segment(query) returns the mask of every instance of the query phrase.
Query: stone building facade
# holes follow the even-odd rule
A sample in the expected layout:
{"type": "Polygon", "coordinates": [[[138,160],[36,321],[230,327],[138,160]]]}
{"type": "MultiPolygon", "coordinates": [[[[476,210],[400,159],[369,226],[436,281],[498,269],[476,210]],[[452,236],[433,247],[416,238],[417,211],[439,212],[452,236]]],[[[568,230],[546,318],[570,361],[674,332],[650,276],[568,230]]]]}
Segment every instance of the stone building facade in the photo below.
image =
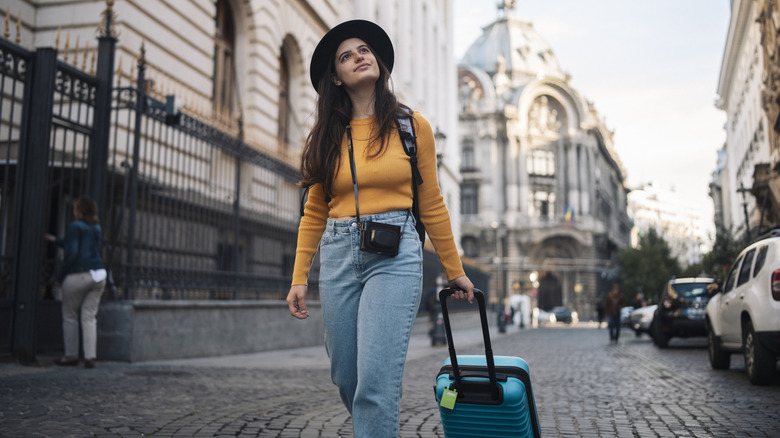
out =
{"type": "Polygon", "coordinates": [[[759,222],[760,206],[748,191],[753,186],[753,174],[757,164],[766,163],[769,158],[769,147],[767,133],[768,123],[761,104],[761,77],[764,67],[760,49],[760,29],[756,22],[757,14],[756,1],[732,1],[732,12],[719,80],[717,107],[725,111],[727,115],[725,148],[726,158],[720,177],[720,191],[729,198],[723,205],[726,210],[721,218],[716,218],[728,229],[732,229],[737,235],[745,236],[750,228],[755,229],[759,222]]]}
{"type": "Polygon", "coordinates": [[[583,317],[594,316],[596,298],[604,293],[612,279],[616,252],[629,244],[631,224],[626,212],[625,173],[614,149],[612,134],[591,103],[569,85],[570,76],[561,71],[553,51],[529,23],[511,16],[513,2],[506,2],[500,9],[498,19],[484,28],[483,33],[470,47],[460,62],[458,80],[462,183],[461,198],[462,245],[466,255],[491,265],[495,275],[495,288],[505,296],[518,293],[531,295],[542,310],[561,305],[573,308],[583,317]]]}
{"type": "MultiPolygon", "coordinates": [[[[181,111],[235,136],[239,134],[247,145],[297,168],[302,147],[312,125],[316,94],[309,81],[309,60],[319,39],[330,28],[343,21],[355,18],[371,19],[385,28],[393,41],[396,53],[393,83],[400,100],[425,115],[436,133],[441,185],[449,210],[459,211],[459,158],[455,143],[457,122],[452,0],[279,0],[185,0],[173,2],[162,0],[78,0],[67,2],[9,0],[6,30],[11,40],[18,19],[18,44],[26,48],[57,47],[59,58],[87,71],[94,62],[93,52],[102,11],[110,4],[113,9],[118,36],[115,60],[115,87],[134,86],[142,49],[150,93],[161,102],[173,95],[176,111],[181,111]]],[[[300,190],[293,184],[250,165],[241,167],[241,207],[282,217],[283,221],[298,223],[300,190]]],[[[274,237],[264,238],[252,233],[241,233],[239,258],[228,263],[244,270],[271,264],[287,272],[294,256],[294,242],[281,244],[274,237]]],[[[215,154],[208,165],[218,170],[204,177],[186,169],[165,169],[169,174],[184,175],[194,189],[217,192],[235,183],[231,171],[233,162],[224,155],[215,154]]],[[[231,233],[211,227],[200,242],[207,247],[199,250],[209,262],[202,269],[215,269],[221,252],[229,251],[231,233]]],[[[459,215],[452,215],[454,233],[459,236],[459,215]]],[[[120,141],[129,129],[117,129],[120,141]]],[[[146,215],[140,219],[152,222],[156,219],[146,215]]]]}
{"type": "Polygon", "coordinates": [[[780,224],[780,173],[778,167],[780,156],[778,143],[780,104],[780,89],[777,84],[780,77],[778,30],[780,23],[777,0],[732,0],[731,5],[731,16],[719,79],[717,107],[727,113],[726,142],[719,157],[710,190],[716,206],[715,222],[739,236],[754,238],[761,232],[780,224]]]}
{"type": "Polygon", "coordinates": [[[761,50],[764,68],[761,75],[762,83],[762,107],[768,120],[767,133],[770,155],[769,162],[757,167],[755,173],[752,193],[762,208],[762,227],[766,222],[766,228],[780,226],[780,3],[776,0],[759,0],[757,6],[758,17],[756,21],[759,26],[761,37],[761,50]]]}
{"type": "Polygon", "coordinates": [[[660,189],[649,183],[641,187],[632,189],[628,196],[628,212],[635,225],[632,231],[632,246],[636,246],[641,234],[646,232],[651,228],[655,228],[668,244],[671,251],[671,255],[677,259],[684,268],[701,262],[702,256],[707,249],[705,246],[708,238],[708,231],[703,225],[706,221],[701,211],[693,206],[673,191],[660,189]]]}

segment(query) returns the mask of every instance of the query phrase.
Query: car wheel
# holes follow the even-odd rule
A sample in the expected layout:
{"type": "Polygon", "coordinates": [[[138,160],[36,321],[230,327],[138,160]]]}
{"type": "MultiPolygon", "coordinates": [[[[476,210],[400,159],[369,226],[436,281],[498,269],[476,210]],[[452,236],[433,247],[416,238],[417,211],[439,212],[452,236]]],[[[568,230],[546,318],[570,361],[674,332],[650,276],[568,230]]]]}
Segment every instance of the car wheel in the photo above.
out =
{"type": "Polygon", "coordinates": [[[765,348],[757,341],[753,327],[751,322],[747,322],[745,328],[743,335],[743,346],[745,365],[748,378],[751,383],[758,385],[764,385],[769,383],[773,377],[775,372],[776,359],[774,355],[765,348]]]}
{"type": "Polygon", "coordinates": [[[670,336],[663,332],[656,324],[656,332],[654,337],[654,341],[656,345],[660,348],[667,348],[670,340],[670,336]]]}
{"type": "Polygon", "coordinates": [[[716,340],[714,333],[708,323],[707,330],[709,357],[711,367],[716,370],[725,370],[730,368],[730,353],[723,350],[716,340]]]}

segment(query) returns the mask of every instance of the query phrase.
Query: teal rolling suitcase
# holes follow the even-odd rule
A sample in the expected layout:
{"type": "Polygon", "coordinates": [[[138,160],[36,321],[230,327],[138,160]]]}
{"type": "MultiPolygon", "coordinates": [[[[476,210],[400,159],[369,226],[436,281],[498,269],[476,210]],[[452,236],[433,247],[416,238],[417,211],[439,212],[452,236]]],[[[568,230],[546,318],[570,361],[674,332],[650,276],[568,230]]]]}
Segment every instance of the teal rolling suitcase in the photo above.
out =
{"type": "Polygon", "coordinates": [[[478,302],[486,355],[456,355],[453,343],[450,323],[445,300],[456,291],[452,289],[445,289],[440,292],[440,296],[450,357],[446,359],[438,374],[434,388],[444,432],[445,438],[510,437],[540,437],[540,428],[531,385],[528,364],[519,357],[493,356],[488,327],[484,294],[475,288],[475,298],[478,302]]]}

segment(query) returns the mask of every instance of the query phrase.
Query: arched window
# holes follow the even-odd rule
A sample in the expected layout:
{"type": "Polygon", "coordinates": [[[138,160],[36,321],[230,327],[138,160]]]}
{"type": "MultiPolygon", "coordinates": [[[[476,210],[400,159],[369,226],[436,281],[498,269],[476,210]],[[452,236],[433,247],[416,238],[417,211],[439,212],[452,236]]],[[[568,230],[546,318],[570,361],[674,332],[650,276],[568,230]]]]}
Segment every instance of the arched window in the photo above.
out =
{"type": "Polygon", "coordinates": [[[286,38],[283,43],[279,59],[279,82],[278,113],[278,140],[281,147],[287,147],[291,141],[289,133],[290,129],[289,123],[290,123],[290,59],[289,61],[290,43],[286,38]]]}
{"type": "Polygon", "coordinates": [[[293,35],[289,34],[283,38],[279,51],[279,65],[277,120],[277,138],[279,146],[279,151],[294,155],[301,150],[308,132],[301,120],[301,114],[297,109],[301,108],[301,101],[304,91],[301,86],[308,83],[308,75],[303,68],[303,61],[299,44],[293,35]]]}
{"type": "Polygon", "coordinates": [[[232,116],[237,109],[236,77],[234,56],[235,52],[235,28],[232,11],[227,0],[217,0],[214,70],[213,95],[214,114],[223,117],[232,116]]]}

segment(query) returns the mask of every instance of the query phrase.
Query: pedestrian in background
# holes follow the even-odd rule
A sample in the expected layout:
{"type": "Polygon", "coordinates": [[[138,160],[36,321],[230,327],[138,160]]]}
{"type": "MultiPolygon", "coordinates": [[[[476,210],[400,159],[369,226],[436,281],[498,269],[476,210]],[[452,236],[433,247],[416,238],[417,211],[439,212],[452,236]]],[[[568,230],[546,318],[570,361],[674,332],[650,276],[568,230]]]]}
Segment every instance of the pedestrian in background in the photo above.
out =
{"type": "Polygon", "coordinates": [[[646,304],[644,298],[644,294],[640,291],[638,291],[632,303],[632,307],[635,309],[639,309],[640,308],[645,307],[646,304]]]}
{"type": "Polygon", "coordinates": [[[606,297],[602,295],[597,300],[596,306],[598,325],[599,330],[600,328],[605,316],[605,301],[606,297]]]}
{"type": "Polygon", "coordinates": [[[621,317],[621,309],[623,306],[623,299],[619,291],[619,283],[614,283],[611,290],[605,300],[605,312],[607,317],[610,341],[617,345],[620,333],[621,317]]]}
{"type": "Polygon", "coordinates": [[[319,284],[327,353],[330,359],[332,380],[338,386],[342,401],[351,415],[355,438],[397,437],[399,433],[400,405],[403,370],[412,327],[422,294],[422,243],[415,229],[411,167],[396,127],[397,117],[411,119],[417,138],[417,165],[423,181],[418,187],[420,217],[435,248],[450,285],[460,289],[455,298],[473,301],[473,285],[465,274],[453,237],[449,215],[438,185],[434,136],[430,125],[423,116],[401,105],[392,91],[390,81],[394,60],[393,44],[383,29],[370,21],[352,20],[337,25],[324,36],[315,49],[310,64],[311,81],[318,94],[314,126],[305,144],[302,156],[302,187],[310,189],[298,232],[298,240],[292,284],[287,300],[290,314],[304,320],[309,314],[305,302],[307,279],[312,260],[318,248],[321,262],[319,284]],[[362,230],[367,222],[394,225],[401,229],[397,255],[381,255],[360,250],[362,230]],[[351,159],[352,150],[357,184],[353,183],[351,159]]]}
{"type": "Polygon", "coordinates": [[[97,334],[96,325],[96,316],[101,298],[106,282],[106,271],[100,257],[100,247],[102,239],[102,232],[97,214],[97,205],[90,197],[82,196],[74,203],[73,212],[75,220],[69,224],[64,239],[48,234],[44,237],[64,249],[64,255],[56,277],[56,286],[61,287],[62,301],[63,335],[64,339],[65,355],[53,362],[62,366],[76,366],[79,362],[79,316],[80,316],[85,369],[95,367],[97,334]]]}

